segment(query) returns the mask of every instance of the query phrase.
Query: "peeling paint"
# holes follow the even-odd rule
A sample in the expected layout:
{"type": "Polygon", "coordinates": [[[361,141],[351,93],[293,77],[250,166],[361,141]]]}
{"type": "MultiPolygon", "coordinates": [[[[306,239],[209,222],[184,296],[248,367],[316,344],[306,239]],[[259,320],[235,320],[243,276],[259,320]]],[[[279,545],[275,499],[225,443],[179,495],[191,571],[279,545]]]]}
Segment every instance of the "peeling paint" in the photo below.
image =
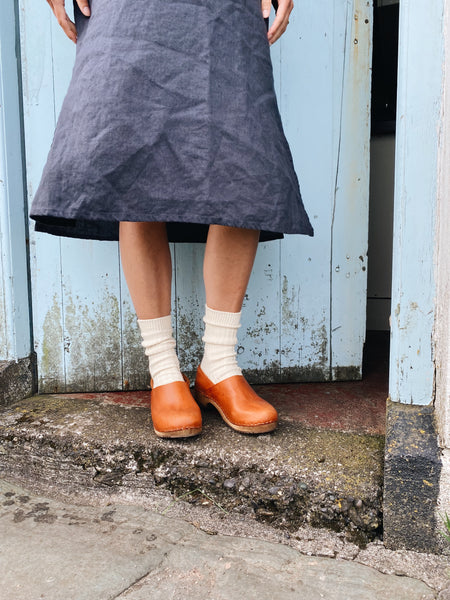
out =
{"type": "Polygon", "coordinates": [[[64,340],[66,371],[66,377],[70,385],[70,391],[104,391],[121,388],[122,379],[121,366],[121,334],[119,304],[117,296],[104,290],[101,299],[90,305],[84,299],[79,299],[75,302],[70,292],[66,294],[64,300],[64,340]]]}
{"type": "Polygon", "coordinates": [[[203,354],[203,344],[201,339],[204,331],[204,324],[201,317],[202,311],[200,311],[199,301],[191,297],[190,301],[184,298],[183,303],[186,307],[192,302],[193,309],[190,313],[182,312],[178,312],[177,325],[177,351],[182,370],[192,377],[201,361],[203,354]]]}
{"type": "Polygon", "coordinates": [[[61,347],[63,338],[62,317],[62,311],[58,295],[54,294],[52,303],[44,318],[42,336],[42,344],[40,362],[38,371],[39,377],[39,390],[45,392],[56,392],[64,390],[65,383],[61,353],[61,347]]]}
{"type": "Polygon", "coordinates": [[[282,285],[281,312],[282,326],[296,330],[299,328],[299,304],[300,286],[289,284],[287,276],[284,274],[282,285]]]}
{"type": "Polygon", "coordinates": [[[122,304],[122,345],[123,367],[123,390],[144,390],[149,388],[150,384],[150,379],[148,367],[148,359],[141,344],[141,338],[136,316],[134,309],[129,303],[124,301],[122,304]]]}
{"type": "Polygon", "coordinates": [[[359,365],[352,365],[348,366],[341,366],[333,368],[333,372],[332,381],[354,381],[362,379],[362,367],[359,365]]]}

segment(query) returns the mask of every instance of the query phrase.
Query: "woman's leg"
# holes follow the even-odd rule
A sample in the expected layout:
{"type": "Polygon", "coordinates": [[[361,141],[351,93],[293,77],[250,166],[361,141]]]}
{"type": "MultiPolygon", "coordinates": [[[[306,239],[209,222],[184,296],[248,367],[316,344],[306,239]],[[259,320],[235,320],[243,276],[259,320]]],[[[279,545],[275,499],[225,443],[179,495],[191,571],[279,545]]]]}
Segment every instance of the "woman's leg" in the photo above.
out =
{"type": "Polygon", "coordinates": [[[171,310],[171,288],[172,264],[165,223],[155,222],[121,222],[119,230],[120,249],[122,266],[132,300],[138,319],[150,319],[169,315],[171,310]]]}
{"type": "Polygon", "coordinates": [[[205,343],[205,350],[201,365],[202,370],[214,384],[234,375],[241,375],[241,371],[237,363],[235,347],[237,340],[237,331],[240,325],[241,308],[253,265],[259,238],[259,231],[225,226],[210,225],[204,259],[204,278],[206,294],[205,321],[205,333],[203,339],[205,343]]]}
{"type": "Polygon", "coordinates": [[[230,312],[240,312],[258,247],[259,234],[258,230],[247,229],[216,225],[210,225],[204,257],[204,276],[206,295],[206,303],[211,309],[230,312]]]}
{"type": "Polygon", "coordinates": [[[256,394],[243,377],[236,359],[237,330],[240,326],[241,308],[253,265],[259,238],[259,231],[212,225],[209,230],[204,261],[204,278],[206,291],[205,332],[202,339],[205,343],[205,352],[197,374],[195,385],[197,400],[204,405],[211,403],[217,408],[227,424],[238,431],[248,433],[261,433],[271,431],[277,426],[277,411],[267,402],[256,394]]]}
{"type": "Polygon", "coordinates": [[[136,312],[146,354],[149,359],[149,368],[153,381],[153,387],[183,380],[175,350],[176,343],[173,337],[171,321],[171,282],[172,270],[170,249],[168,243],[165,223],[153,222],[120,222],[119,237],[122,266],[134,307],[136,312]]]}
{"type": "Polygon", "coordinates": [[[179,362],[175,351],[176,343],[173,337],[171,322],[171,279],[172,271],[171,258],[165,223],[153,222],[120,222],[119,238],[122,266],[130,293],[136,312],[146,354],[149,359],[149,368],[152,379],[151,412],[154,429],[159,437],[189,437],[201,432],[202,424],[201,413],[180,371],[179,362]]]}

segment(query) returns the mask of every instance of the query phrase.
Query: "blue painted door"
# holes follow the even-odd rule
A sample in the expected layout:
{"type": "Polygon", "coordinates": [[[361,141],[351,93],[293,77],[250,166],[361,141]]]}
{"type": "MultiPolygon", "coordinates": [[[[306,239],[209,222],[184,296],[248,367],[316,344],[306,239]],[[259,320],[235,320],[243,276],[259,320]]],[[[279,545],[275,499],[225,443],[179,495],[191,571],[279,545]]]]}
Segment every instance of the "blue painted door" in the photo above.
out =
{"type": "MultiPolygon", "coordinates": [[[[238,350],[241,365],[251,382],[316,381],[360,378],[365,329],[369,142],[370,69],[372,12],[371,3],[363,0],[301,0],[294,9],[287,32],[272,49],[276,87],[285,131],[291,146],[306,208],[315,229],[315,237],[287,236],[284,240],[260,244],[244,307],[238,350]]],[[[121,271],[118,243],[59,238],[31,231],[31,265],[34,341],[38,359],[40,392],[145,389],[149,382],[146,360],[141,347],[134,312],[121,271]]],[[[44,1],[20,0],[20,18],[28,192],[30,203],[39,181],[74,61],[74,46],[66,39],[44,1]]],[[[173,245],[173,314],[179,354],[183,369],[191,375],[200,360],[204,296],[202,280],[203,245],[173,245]]]]}

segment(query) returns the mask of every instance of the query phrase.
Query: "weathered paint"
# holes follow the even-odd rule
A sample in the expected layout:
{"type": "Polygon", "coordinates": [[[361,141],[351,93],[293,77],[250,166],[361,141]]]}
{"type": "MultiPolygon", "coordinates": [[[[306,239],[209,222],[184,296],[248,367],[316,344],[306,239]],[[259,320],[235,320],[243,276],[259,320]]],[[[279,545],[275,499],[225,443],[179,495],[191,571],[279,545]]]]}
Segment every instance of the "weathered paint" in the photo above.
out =
{"type": "MultiPolygon", "coordinates": [[[[442,516],[450,507],[450,254],[449,250],[450,230],[450,204],[449,200],[450,180],[450,23],[450,3],[446,1],[444,11],[445,69],[443,76],[443,98],[441,114],[442,123],[440,134],[440,142],[438,162],[438,202],[436,220],[436,238],[435,253],[436,275],[436,315],[433,339],[434,343],[434,357],[436,369],[436,382],[435,403],[436,417],[442,467],[439,485],[439,493],[436,509],[436,519],[442,531],[442,516]]],[[[440,535],[441,543],[445,543],[444,538],[440,535]]]]}
{"type": "MultiPolygon", "coordinates": [[[[252,382],[330,380],[346,369],[346,376],[359,378],[365,319],[365,274],[359,256],[364,256],[367,242],[367,205],[368,127],[366,111],[369,98],[370,23],[355,23],[355,15],[364,15],[370,10],[366,1],[326,0],[326,6],[308,0],[295,8],[288,30],[280,43],[273,47],[274,75],[284,125],[298,172],[305,204],[315,228],[315,237],[286,236],[286,240],[260,244],[244,305],[238,352],[241,365],[252,382]],[[344,283],[338,285],[332,263],[341,252],[350,255],[344,283]],[[335,302],[345,303],[343,319],[335,302]],[[349,42],[358,34],[358,50],[349,42]],[[336,289],[336,302],[331,289],[336,289]]],[[[60,239],[32,232],[32,274],[35,345],[40,361],[41,391],[101,389],[146,389],[149,382],[146,359],[142,350],[133,308],[119,264],[117,244],[60,239]],[[52,318],[59,320],[50,331],[48,325],[52,318]]],[[[20,0],[22,11],[21,21],[29,198],[38,184],[59,109],[69,80],[74,51],[48,9],[30,0],[20,0]]],[[[203,245],[171,245],[173,260],[173,311],[176,337],[181,366],[191,378],[202,355],[204,292],[202,277],[203,245]]]]}
{"type": "MultiPolygon", "coordinates": [[[[446,3],[444,21],[445,57],[445,69],[442,89],[443,95],[441,118],[440,144],[438,162],[438,202],[436,220],[436,233],[435,256],[437,290],[436,297],[436,315],[434,332],[436,375],[436,390],[435,405],[441,446],[447,448],[447,464],[449,464],[450,450],[450,253],[449,249],[450,231],[450,203],[449,199],[450,187],[450,39],[450,3],[446,3]]],[[[450,505],[450,467],[447,467],[447,483],[443,488],[442,507],[450,505]]]]}
{"type": "MultiPolygon", "coordinates": [[[[321,372],[324,379],[357,378],[361,376],[362,351],[365,334],[366,270],[364,263],[367,251],[368,188],[369,124],[372,12],[370,1],[349,2],[311,3],[297,11],[292,20],[300,19],[300,36],[295,29],[288,30],[282,42],[282,67],[286,84],[280,96],[280,105],[287,131],[295,133],[290,140],[302,183],[303,194],[315,228],[315,241],[292,237],[282,243],[282,268],[291,285],[298,287],[300,305],[291,307],[307,321],[297,334],[288,321],[283,332],[283,341],[291,339],[290,350],[283,355],[284,376],[291,371],[295,377],[299,370],[298,352],[301,356],[300,366],[321,372]],[[296,109],[295,104],[301,98],[302,110],[296,109]],[[291,76],[298,69],[299,77],[291,76]]],[[[282,297],[284,313],[290,298],[282,297]]]]}
{"type": "Polygon", "coordinates": [[[430,3],[425,0],[401,0],[400,9],[399,54],[394,218],[392,303],[391,308],[390,400],[414,404],[428,404],[433,400],[435,369],[432,353],[432,341],[435,312],[435,286],[433,261],[437,188],[439,132],[441,113],[443,70],[443,0],[430,3]],[[426,72],[426,86],[423,78],[426,72]]]}
{"type": "Polygon", "coordinates": [[[342,76],[341,99],[333,107],[340,112],[339,127],[334,128],[339,137],[335,141],[337,154],[335,158],[335,187],[333,201],[331,232],[331,304],[330,308],[331,332],[331,379],[350,379],[362,377],[362,355],[366,324],[360,317],[366,310],[367,282],[368,209],[369,191],[369,162],[360,158],[369,156],[370,130],[370,79],[367,75],[371,69],[372,2],[365,0],[346,3],[346,14],[340,14],[337,8],[335,23],[337,27],[336,36],[343,31],[342,50],[336,53],[335,72],[342,76]],[[342,59],[342,66],[338,63],[342,59]]]}
{"type": "MultiPolygon", "coordinates": [[[[55,106],[52,49],[52,16],[49,10],[32,0],[24,0],[19,3],[20,13],[20,31],[22,55],[22,72],[28,197],[30,202],[39,182],[48,149],[50,146],[55,125],[55,106]]],[[[63,306],[62,302],[60,240],[55,237],[36,234],[31,226],[30,231],[30,250],[34,345],[38,358],[39,390],[52,391],[65,389],[64,347],[63,334],[63,306]],[[51,361],[45,361],[46,352],[51,348],[52,355],[51,361]]],[[[62,44],[58,50],[66,53],[66,45],[62,44]]]]}
{"type": "Polygon", "coordinates": [[[62,317],[62,308],[58,294],[54,294],[52,304],[48,307],[42,323],[42,344],[40,348],[39,374],[39,388],[54,392],[55,393],[65,389],[65,382],[61,379],[62,375],[61,362],[61,347],[63,338],[62,317]]]}
{"type": "Polygon", "coordinates": [[[176,327],[177,352],[183,369],[192,376],[201,358],[202,350],[201,336],[203,329],[202,315],[204,311],[205,299],[202,272],[202,265],[204,250],[204,244],[173,245],[174,279],[174,301],[173,305],[176,327]]]}
{"type": "Polygon", "coordinates": [[[283,381],[309,380],[316,381],[330,380],[330,266],[331,254],[330,239],[331,215],[333,153],[333,130],[340,122],[333,117],[332,107],[334,87],[343,85],[333,77],[333,56],[339,49],[339,39],[334,36],[335,8],[343,3],[327,0],[323,3],[311,2],[297,3],[290,19],[290,25],[280,41],[279,54],[274,62],[275,73],[279,79],[278,98],[284,126],[291,148],[301,187],[302,195],[315,232],[314,238],[299,236],[287,236],[280,244],[280,357],[281,377],[283,381]]]}
{"type": "Polygon", "coordinates": [[[23,171],[19,81],[18,72],[19,68],[17,50],[17,20],[15,3],[11,1],[2,6],[0,25],[0,360],[18,360],[29,356],[31,351],[31,331],[30,327],[27,252],[26,244],[27,234],[25,225],[26,206],[23,182],[23,171]]]}

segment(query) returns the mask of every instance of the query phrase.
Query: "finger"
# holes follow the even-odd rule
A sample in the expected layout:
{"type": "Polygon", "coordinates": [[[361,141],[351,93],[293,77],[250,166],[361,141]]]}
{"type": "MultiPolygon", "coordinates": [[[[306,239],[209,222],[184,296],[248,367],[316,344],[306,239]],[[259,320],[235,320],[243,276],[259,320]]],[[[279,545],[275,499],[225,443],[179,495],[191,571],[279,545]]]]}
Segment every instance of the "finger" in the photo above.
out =
{"type": "Polygon", "coordinates": [[[78,6],[83,14],[88,17],[92,14],[91,13],[88,0],[77,0],[77,2],[78,6]]]}
{"type": "Polygon", "coordinates": [[[289,16],[293,6],[292,0],[288,0],[282,3],[281,2],[274,21],[271,27],[268,32],[268,38],[270,43],[273,44],[283,34],[287,27],[289,20],[289,16]]]}
{"type": "Polygon", "coordinates": [[[64,4],[64,0],[52,0],[53,7],[53,11],[56,17],[59,24],[62,28],[68,37],[76,44],[77,36],[75,24],[71,21],[66,12],[64,4]]]}
{"type": "Polygon", "coordinates": [[[279,39],[286,29],[289,21],[289,16],[292,10],[294,5],[292,0],[287,0],[282,2],[280,1],[278,10],[275,18],[273,23],[268,32],[268,39],[271,45],[278,39],[279,39]]]}
{"type": "Polygon", "coordinates": [[[272,45],[283,35],[287,28],[288,22],[281,24],[280,26],[274,34],[270,37],[269,42],[270,45],[272,45]]]}
{"type": "Polygon", "coordinates": [[[261,0],[261,5],[262,13],[264,18],[268,18],[270,14],[271,8],[271,0],[261,0]]]}
{"type": "Polygon", "coordinates": [[[276,24],[274,21],[273,27],[268,33],[268,40],[271,45],[277,41],[285,31],[289,22],[288,19],[280,19],[276,24]]]}

